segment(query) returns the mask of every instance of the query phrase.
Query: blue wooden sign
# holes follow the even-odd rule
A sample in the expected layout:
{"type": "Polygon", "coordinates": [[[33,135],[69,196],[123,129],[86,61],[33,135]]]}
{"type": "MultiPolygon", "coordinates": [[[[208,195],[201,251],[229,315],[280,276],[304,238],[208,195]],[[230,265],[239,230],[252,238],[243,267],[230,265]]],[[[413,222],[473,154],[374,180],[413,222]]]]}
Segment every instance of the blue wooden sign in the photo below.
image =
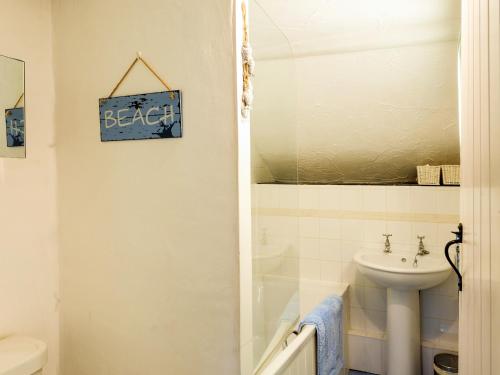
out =
{"type": "Polygon", "coordinates": [[[170,138],[178,138],[182,137],[182,121],[181,92],[178,90],[161,92],[117,97],[99,99],[100,117],[101,141],[113,141],[170,138]]]}
{"type": "Polygon", "coordinates": [[[25,142],[25,129],[24,108],[14,108],[5,110],[6,129],[7,141],[7,147],[20,147],[24,146],[25,142]]]}

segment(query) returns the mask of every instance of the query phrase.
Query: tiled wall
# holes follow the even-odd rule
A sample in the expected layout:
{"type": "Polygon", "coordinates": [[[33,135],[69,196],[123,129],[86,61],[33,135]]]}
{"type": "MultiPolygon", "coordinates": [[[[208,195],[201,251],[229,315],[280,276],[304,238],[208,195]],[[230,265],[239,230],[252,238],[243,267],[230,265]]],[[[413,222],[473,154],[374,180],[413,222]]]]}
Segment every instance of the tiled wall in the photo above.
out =
{"type": "MultiPolygon", "coordinates": [[[[361,275],[353,262],[353,255],[359,250],[382,251],[384,246],[383,233],[391,233],[392,251],[416,253],[418,245],[417,235],[425,235],[424,243],[434,256],[442,256],[445,243],[454,237],[449,231],[455,230],[459,220],[459,187],[393,186],[321,186],[305,185],[297,186],[268,184],[255,186],[255,205],[259,219],[254,229],[256,238],[265,238],[266,243],[284,243],[287,233],[295,234],[297,226],[293,218],[298,217],[299,248],[296,252],[288,250],[281,272],[286,273],[287,268],[292,270],[298,261],[300,269],[300,277],[306,279],[348,282],[351,286],[350,299],[350,333],[354,336],[383,340],[386,325],[386,291],[361,275]]],[[[458,297],[455,277],[451,276],[448,281],[439,286],[421,292],[421,318],[422,343],[426,351],[435,349],[456,350],[457,340],[458,297]]],[[[371,342],[373,361],[364,370],[383,373],[383,344],[375,345],[371,342]]]]}

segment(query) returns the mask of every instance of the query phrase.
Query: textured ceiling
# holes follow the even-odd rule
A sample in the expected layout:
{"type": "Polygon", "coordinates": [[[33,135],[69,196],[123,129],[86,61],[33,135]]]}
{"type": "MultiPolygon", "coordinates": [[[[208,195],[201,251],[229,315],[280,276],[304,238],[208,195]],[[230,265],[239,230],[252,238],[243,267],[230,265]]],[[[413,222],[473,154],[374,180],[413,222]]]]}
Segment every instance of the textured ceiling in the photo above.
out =
{"type": "Polygon", "coordinates": [[[257,59],[257,73],[255,79],[255,103],[252,118],[254,148],[259,154],[258,170],[262,171],[260,181],[293,182],[298,179],[304,183],[401,183],[415,181],[415,165],[459,163],[459,154],[456,63],[459,28],[459,1],[455,0],[312,0],[259,0],[251,4],[251,37],[257,59]]]}
{"type": "Polygon", "coordinates": [[[456,40],[459,32],[460,12],[460,0],[256,0],[251,3],[255,17],[252,21],[252,41],[258,57],[275,57],[282,52],[285,37],[294,55],[298,56],[303,54],[362,50],[440,41],[456,40]]]}

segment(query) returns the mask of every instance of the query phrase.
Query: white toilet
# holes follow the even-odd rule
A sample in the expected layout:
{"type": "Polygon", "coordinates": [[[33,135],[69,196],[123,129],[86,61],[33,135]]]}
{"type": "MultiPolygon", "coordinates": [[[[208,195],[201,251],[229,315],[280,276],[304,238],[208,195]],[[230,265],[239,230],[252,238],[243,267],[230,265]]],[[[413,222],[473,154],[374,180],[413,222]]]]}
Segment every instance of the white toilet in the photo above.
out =
{"type": "Polygon", "coordinates": [[[47,345],[43,342],[32,338],[19,336],[11,336],[0,340],[0,375],[42,375],[42,370],[47,361],[47,345]]]}

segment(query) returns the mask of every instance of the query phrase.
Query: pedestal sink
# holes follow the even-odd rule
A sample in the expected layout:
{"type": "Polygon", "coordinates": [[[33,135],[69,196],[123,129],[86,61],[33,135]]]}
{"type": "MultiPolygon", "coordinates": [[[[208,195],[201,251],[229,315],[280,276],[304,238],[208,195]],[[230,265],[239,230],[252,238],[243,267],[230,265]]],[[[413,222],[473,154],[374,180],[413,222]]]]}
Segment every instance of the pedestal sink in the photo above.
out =
{"type": "Polygon", "coordinates": [[[415,264],[415,254],[406,254],[358,252],[354,258],[359,271],[374,282],[388,289],[387,294],[387,375],[421,375],[420,346],[420,323],[419,290],[430,288],[439,284],[446,280],[450,273],[451,269],[444,256],[438,257],[432,255],[418,256],[415,264]]]}

